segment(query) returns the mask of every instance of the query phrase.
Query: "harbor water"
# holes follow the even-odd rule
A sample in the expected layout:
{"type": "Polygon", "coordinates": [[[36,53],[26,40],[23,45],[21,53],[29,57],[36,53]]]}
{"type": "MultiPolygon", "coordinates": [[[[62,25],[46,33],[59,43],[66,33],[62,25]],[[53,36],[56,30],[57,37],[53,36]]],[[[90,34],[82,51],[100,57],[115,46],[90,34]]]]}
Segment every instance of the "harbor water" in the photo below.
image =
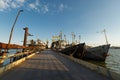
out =
{"type": "Polygon", "coordinates": [[[115,72],[119,73],[120,75],[120,49],[109,49],[109,55],[106,59],[105,64],[105,66],[115,72]]]}
{"type": "MultiPolygon", "coordinates": [[[[9,53],[7,53],[7,56],[14,55],[17,51],[21,51],[23,49],[11,49],[10,48],[9,53]]],[[[5,59],[3,64],[2,65],[2,66],[6,65],[10,63],[10,59],[8,58],[9,59],[5,59]]]]}

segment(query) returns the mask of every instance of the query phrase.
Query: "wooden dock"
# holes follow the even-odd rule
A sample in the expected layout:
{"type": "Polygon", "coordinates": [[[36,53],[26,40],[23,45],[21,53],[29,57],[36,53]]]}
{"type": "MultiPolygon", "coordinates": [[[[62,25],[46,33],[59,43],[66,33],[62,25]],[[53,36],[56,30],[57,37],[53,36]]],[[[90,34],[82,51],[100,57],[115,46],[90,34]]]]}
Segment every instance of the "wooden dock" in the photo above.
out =
{"type": "Polygon", "coordinates": [[[55,52],[51,50],[47,50],[45,51],[44,51],[40,53],[35,55],[31,58],[27,59],[26,61],[11,69],[5,72],[1,75],[0,76],[0,80],[112,80],[100,74],[96,73],[96,72],[84,67],[84,66],[81,65],[72,61],[71,60],[61,56],[56,52],[55,52]]]}

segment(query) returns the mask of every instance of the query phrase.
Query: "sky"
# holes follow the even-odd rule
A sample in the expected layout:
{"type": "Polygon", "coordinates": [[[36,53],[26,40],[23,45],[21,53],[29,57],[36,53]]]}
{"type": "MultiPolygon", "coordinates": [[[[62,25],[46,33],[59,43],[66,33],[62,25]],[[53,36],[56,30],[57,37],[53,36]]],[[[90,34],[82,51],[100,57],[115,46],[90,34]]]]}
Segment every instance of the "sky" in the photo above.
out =
{"type": "Polygon", "coordinates": [[[24,32],[23,28],[28,26],[29,30],[29,33],[33,35],[28,37],[28,40],[33,39],[35,40],[39,38],[40,39],[44,41],[48,40],[47,39],[51,42],[53,36],[59,35],[60,31],[62,31],[63,35],[65,34],[68,40],[71,42],[72,38],[71,34],[73,31],[76,36],[75,40],[78,40],[80,34],[81,38],[81,43],[84,42],[88,45],[90,45],[94,46],[106,44],[104,35],[102,31],[105,29],[107,35],[108,41],[111,45],[112,46],[120,46],[120,35],[119,37],[120,31],[120,0],[0,0],[0,42],[4,42],[7,43],[9,38],[10,31],[12,27],[14,21],[19,10],[24,10],[20,14],[14,28],[12,39],[11,43],[16,44],[23,44],[24,32]]]}

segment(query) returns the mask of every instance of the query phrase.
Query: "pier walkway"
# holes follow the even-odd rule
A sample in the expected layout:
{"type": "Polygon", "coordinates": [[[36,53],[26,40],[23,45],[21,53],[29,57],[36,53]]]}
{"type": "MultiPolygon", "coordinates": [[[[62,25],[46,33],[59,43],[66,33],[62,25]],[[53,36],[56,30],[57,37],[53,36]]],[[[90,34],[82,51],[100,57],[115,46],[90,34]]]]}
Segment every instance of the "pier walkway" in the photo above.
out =
{"type": "Polygon", "coordinates": [[[104,76],[86,68],[83,66],[70,60],[66,58],[61,56],[55,52],[51,50],[46,50],[41,53],[37,54],[31,58],[28,59],[24,62],[20,64],[12,69],[7,71],[1,75],[0,76],[0,80],[110,80],[110,79],[104,76]]]}

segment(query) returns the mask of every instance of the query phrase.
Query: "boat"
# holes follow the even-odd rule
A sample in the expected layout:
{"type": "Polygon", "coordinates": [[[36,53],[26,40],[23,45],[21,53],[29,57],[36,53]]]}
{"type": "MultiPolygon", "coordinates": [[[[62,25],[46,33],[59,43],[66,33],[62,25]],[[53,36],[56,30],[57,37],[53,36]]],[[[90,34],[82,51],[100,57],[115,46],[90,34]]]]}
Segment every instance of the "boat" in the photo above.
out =
{"type": "Polygon", "coordinates": [[[67,55],[74,56],[78,56],[81,52],[81,55],[84,51],[84,49],[85,43],[81,43],[73,46],[70,46],[61,50],[60,52],[67,55]]]}
{"type": "Polygon", "coordinates": [[[83,59],[87,60],[85,59],[89,60],[100,61],[105,61],[106,57],[107,57],[110,46],[110,43],[109,45],[106,33],[106,30],[105,29],[101,32],[103,32],[105,37],[106,43],[105,45],[97,46],[98,47],[86,48],[85,51],[85,56],[81,59],[83,59]]]}
{"type": "Polygon", "coordinates": [[[103,45],[95,47],[85,49],[85,53],[84,51],[85,55],[82,59],[86,60],[90,60],[101,61],[105,61],[106,57],[107,57],[110,46],[110,44],[105,44],[107,45],[103,45]]]}
{"type": "Polygon", "coordinates": [[[110,44],[102,45],[95,47],[87,47],[86,49],[85,44],[86,43],[83,43],[79,44],[72,46],[66,48],[61,50],[60,52],[67,55],[73,56],[73,57],[85,60],[89,60],[100,61],[105,61],[106,57],[108,56],[108,52],[110,47],[110,44]]]}

